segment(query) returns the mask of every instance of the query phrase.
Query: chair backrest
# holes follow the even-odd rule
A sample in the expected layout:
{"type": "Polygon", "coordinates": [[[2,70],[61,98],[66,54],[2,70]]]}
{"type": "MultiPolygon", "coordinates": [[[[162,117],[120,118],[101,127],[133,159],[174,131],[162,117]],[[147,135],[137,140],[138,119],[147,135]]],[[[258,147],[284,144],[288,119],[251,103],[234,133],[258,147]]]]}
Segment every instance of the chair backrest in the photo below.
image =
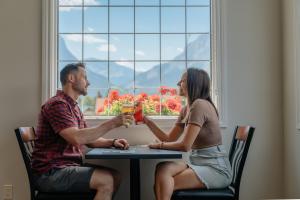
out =
{"type": "Polygon", "coordinates": [[[31,162],[32,154],[34,146],[34,141],[36,138],[35,132],[33,127],[20,127],[16,129],[15,128],[15,132],[17,139],[22,155],[26,168],[30,184],[31,195],[33,195],[35,191],[34,186],[33,179],[33,175],[31,167],[31,162]]]}
{"type": "Polygon", "coordinates": [[[234,133],[231,146],[229,153],[229,159],[232,167],[233,175],[232,182],[230,188],[234,190],[235,195],[238,199],[241,179],[242,174],[244,166],[248,152],[253,135],[255,128],[250,126],[237,126],[234,133]]]}

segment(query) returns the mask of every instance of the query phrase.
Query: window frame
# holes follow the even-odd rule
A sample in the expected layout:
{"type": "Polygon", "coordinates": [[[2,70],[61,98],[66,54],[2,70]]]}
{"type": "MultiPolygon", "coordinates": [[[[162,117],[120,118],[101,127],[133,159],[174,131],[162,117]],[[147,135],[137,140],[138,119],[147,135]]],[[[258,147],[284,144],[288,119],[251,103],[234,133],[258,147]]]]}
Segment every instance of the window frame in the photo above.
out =
{"type": "MultiPolygon", "coordinates": [[[[217,104],[220,115],[220,123],[221,127],[227,127],[228,124],[227,119],[227,106],[226,99],[227,101],[226,91],[227,87],[226,74],[227,70],[226,69],[227,63],[226,46],[227,48],[225,31],[226,25],[225,15],[226,11],[224,1],[218,0],[211,0],[211,58],[212,62],[211,66],[212,80],[212,96],[214,101],[217,104]]],[[[45,101],[56,93],[57,83],[57,39],[56,35],[57,31],[57,11],[56,2],[52,0],[44,0],[42,6],[42,11],[43,15],[42,24],[42,100],[43,104],[45,101]]],[[[154,120],[163,125],[167,126],[172,124],[176,116],[154,116],[154,120]]],[[[111,118],[111,116],[85,116],[86,119],[91,121],[98,120],[102,121],[111,118]]]]}

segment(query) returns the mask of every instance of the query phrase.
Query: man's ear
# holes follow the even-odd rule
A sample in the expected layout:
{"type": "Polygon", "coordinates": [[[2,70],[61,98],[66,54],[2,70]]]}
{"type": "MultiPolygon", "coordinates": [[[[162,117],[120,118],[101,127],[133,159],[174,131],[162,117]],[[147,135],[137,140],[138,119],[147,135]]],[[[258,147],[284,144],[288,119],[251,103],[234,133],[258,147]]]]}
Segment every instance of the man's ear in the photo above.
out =
{"type": "Polygon", "coordinates": [[[71,73],[67,75],[69,76],[67,77],[68,79],[67,78],[68,82],[73,83],[75,83],[76,78],[75,80],[75,74],[71,73]]]}

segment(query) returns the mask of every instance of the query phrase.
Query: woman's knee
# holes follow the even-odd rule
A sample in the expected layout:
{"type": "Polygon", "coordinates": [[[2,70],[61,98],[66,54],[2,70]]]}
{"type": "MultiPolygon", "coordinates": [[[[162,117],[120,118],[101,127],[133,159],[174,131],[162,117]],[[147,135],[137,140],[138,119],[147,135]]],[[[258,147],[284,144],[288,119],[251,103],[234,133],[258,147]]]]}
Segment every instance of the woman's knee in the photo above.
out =
{"type": "Polygon", "coordinates": [[[167,174],[169,170],[167,169],[170,167],[171,163],[170,161],[163,161],[165,162],[161,162],[156,165],[155,175],[156,173],[156,175],[163,174],[167,174]]]}

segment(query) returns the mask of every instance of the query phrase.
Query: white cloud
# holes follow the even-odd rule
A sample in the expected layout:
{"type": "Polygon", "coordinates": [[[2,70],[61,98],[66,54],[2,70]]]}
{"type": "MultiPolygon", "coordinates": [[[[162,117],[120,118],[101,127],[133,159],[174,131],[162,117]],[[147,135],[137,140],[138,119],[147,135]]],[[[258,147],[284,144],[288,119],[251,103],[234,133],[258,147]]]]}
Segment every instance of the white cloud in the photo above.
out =
{"type": "Polygon", "coordinates": [[[66,36],[66,40],[74,42],[82,42],[82,36],[78,34],[69,34],[67,35],[66,36]]]}
{"type": "Polygon", "coordinates": [[[60,6],[59,11],[66,12],[70,12],[72,10],[79,10],[82,8],[80,7],[61,7],[60,6]]]}
{"type": "Polygon", "coordinates": [[[177,51],[182,52],[184,51],[183,48],[179,48],[178,46],[177,51]]]}
{"type": "Polygon", "coordinates": [[[87,28],[89,32],[94,32],[94,29],[90,27],[87,28]]]}
{"type": "MultiPolygon", "coordinates": [[[[82,0],[60,0],[59,3],[60,5],[65,6],[82,6],[82,0]]],[[[82,8],[80,7],[61,7],[60,6],[59,11],[70,12],[72,10],[79,10],[82,8]]],[[[85,0],[85,5],[100,5],[100,3],[95,0],[85,0]]],[[[84,9],[86,9],[85,7],[84,9]]]]}
{"type": "MultiPolygon", "coordinates": [[[[108,50],[108,44],[104,44],[98,47],[97,48],[98,51],[107,52],[108,50]]],[[[113,45],[109,45],[109,51],[112,52],[116,52],[117,50],[117,48],[113,45]]]]}
{"type": "MultiPolygon", "coordinates": [[[[129,68],[133,69],[133,63],[132,62],[128,62],[120,61],[115,63],[129,68]]],[[[121,60],[126,60],[123,58],[121,58],[121,60]]]]}
{"type": "MultiPolygon", "coordinates": [[[[82,0],[59,0],[59,4],[61,5],[70,6],[77,5],[75,6],[82,5],[82,0]]],[[[95,0],[85,0],[85,4],[88,5],[100,5],[100,3],[95,0]]]]}
{"type": "Polygon", "coordinates": [[[85,35],[84,37],[84,41],[87,43],[91,44],[92,43],[107,43],[107,40],[96,37],[93,35],[85,35]]]}
{"type": "Polygon", "coordinates": [[[137,50],[136,53],[137,55],[141,56],[145,56],[145,53],[142,51],[137,50]]]}

